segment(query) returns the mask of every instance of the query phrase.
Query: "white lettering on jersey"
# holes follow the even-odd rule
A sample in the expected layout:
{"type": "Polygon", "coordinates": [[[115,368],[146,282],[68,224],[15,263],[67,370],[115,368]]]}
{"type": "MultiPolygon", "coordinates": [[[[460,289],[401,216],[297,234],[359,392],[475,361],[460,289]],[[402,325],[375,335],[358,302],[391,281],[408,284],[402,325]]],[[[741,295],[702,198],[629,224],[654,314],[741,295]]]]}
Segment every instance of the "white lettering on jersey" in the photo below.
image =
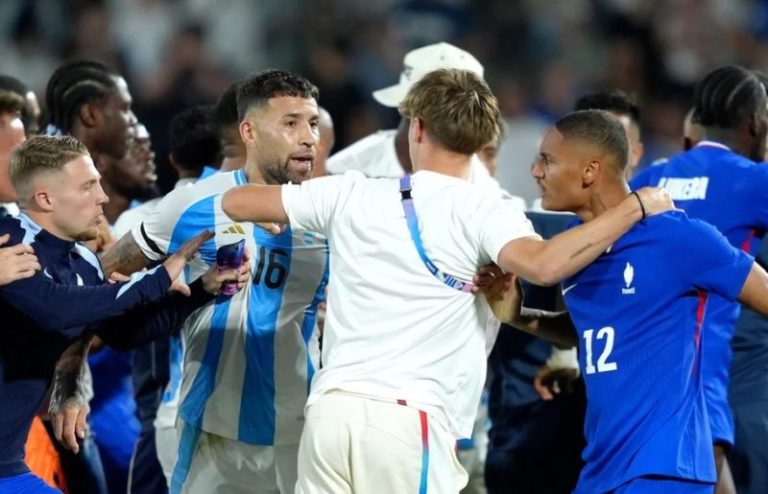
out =
{"type": "Polygon", "coordinates": [[[595,367],[593,361],[593,339],[594,329],[586,330],[583,335],[585,342],[585,348],[586,354],[585,359],[586,369],[586,374],[590,374],[616,371],[618,367],[616,362],[609,362],[608,360],[613,350],[615,339],[615,329],[612,327],[603,327],[597,332],[596,340],[605,340],[605,345],[595,367]]]}
{"type": "Polygon", "coordinates": [[[660,180],[658,186],[664,188],[670,195],[673,200],[701,200],[706,199],[706,195],[709,181],[709,177],[677,178],[671,178],[665,177],[660,180]]]}

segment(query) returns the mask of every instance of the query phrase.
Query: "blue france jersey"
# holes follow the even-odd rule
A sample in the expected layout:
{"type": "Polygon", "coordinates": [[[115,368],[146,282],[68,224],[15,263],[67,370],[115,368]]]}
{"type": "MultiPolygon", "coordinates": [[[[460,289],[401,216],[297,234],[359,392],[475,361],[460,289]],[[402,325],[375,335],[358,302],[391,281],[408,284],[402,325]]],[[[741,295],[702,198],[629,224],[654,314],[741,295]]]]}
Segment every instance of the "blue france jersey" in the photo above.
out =
{"type": "Polygon", "coordinates": [[[252,263],[252,278],[246,287],[233,297],[220,297],[188,318],[182,330],[184,357],[179,416],[189,424],[210,433],[255,445],[276,445],[297,444],[303,427],[303,410],[317,362],[316,311],[323,297],[328,274],[328,252],[326,239],[314,233],[289,229],[275,236],[250,223],[234,223],[221,209],[222,194],[231,188],[247,182],[244,171],[217,174],[189,185],[175,189],[162,200],[150,217],[132,230],[133,238],[149,258],[156,259],[173,252],[186,240],[205,230],[215,231],[215,237],[203,244],[198,255],[190,264],[190,279],[198,278],[215,260],[218,247],[245,239],[252,263]]]}
{"type": "MultiPolygon", "coordinates": [[[[727,238],[731,245],[750,253],[755,253],[768,226],[768,166],[761,166],[717,143],[704,141],[690,151],[677,155],[662,165],[651,167],[637,176],[631,183],[633,189],[648,185],[664,187],[670,194],[678,207],[684,210],[690,217],[700,219],[714,226],[727,238]]],[[[728,403],[728,381],[732,358],[731,341],[740,308],[740,304],[714,295],[709,301],[704,322],[703,355],[703,376],[709,415],[714,443],[733,444],[734,436],[733,420],[728,403]]]]}
{"type": "Polygon", "coordinates": [[[639,223],[589,266],[562,283],[566,305],[579,335],[579,359],[587,390],[587,409],[585,421],[586,447],[583,454],[585,462],[576,492],[593,494],[610,491],[626,481],[645,475],[658,475],[711,482],[716,478],[700,370],[699,338],[708,291],[733,300],[737,297],[753,263],[750,256],[734,248],[712,227],[678,212],[668,212],[639,223]]]}

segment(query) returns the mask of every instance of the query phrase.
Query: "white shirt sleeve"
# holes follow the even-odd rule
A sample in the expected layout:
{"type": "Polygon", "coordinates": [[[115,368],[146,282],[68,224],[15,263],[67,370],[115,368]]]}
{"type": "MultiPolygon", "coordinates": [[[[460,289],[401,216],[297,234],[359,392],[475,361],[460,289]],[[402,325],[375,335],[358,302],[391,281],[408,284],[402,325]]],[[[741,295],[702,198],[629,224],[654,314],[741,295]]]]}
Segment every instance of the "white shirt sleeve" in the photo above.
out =
{"type": "Polygon", "coordinates": [[[305,181],[301,185],[288,184],[282,186],[282,202],[290,223],[293,228],[318,232],[328,237],[328,229],[331,223],[331,219],[342,202],[349,198],[355,183],[359,180],[364,180],[364,176],[358,172],[350,171],[343,175],[337,176],[328,176],[305,181]]]}
{"type": "Polygon", "coordinates": [[[173,232],[183,212],[193,198],[189,197],[191,188],[177,188],[164,197],[148,214],[146,218],[134,225],[131,231],[131,235],[146,257],[155,261],[164,259],[167,254],[173,232]]]}
{"type": "Polygon", "coordinates": [[[501,250],[508,242],[525,237],[531,237],[540,238],[533,228],[531,222],[511,199],[501,199],[493,201],[487,201],[479,213],[477,220],[478,236],[480,243],[480,247],[495,263],[501,250]]]}

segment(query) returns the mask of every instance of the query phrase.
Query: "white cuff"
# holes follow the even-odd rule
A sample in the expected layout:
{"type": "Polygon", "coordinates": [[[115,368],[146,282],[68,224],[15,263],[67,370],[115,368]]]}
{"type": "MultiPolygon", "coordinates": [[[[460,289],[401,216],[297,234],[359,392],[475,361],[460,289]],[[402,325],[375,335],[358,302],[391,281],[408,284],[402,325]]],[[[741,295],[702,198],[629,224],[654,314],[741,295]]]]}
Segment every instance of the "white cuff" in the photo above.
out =
{"type": "Polygon", "coordinates": [[[554,345],[553,344],[550,356],[546,362],[546,364],[551,370],[572,369],[579,370],[579,366],[576,347],[565,349],[561,349],[554,345]]]}

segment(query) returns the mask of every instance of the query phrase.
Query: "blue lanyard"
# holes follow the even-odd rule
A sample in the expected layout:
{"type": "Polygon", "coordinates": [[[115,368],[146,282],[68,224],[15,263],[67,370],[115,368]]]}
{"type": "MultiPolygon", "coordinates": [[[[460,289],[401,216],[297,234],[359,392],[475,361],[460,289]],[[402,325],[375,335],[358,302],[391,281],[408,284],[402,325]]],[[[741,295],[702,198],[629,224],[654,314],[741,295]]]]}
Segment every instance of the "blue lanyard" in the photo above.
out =
{"type": "Polygon", "coordinates": [[[470,292],[475,285],[470,282],[461,280],[454,276],[443,272],[430,260],[425,251],[421,238],[419,229],[418,220],[411,195],[411,175],[405,175],[400,180],[400,186],[401,200],[411,237],[419,255],[424,264],[431,273],[439,280],[450,287],[465,292],[470,292]]]}

